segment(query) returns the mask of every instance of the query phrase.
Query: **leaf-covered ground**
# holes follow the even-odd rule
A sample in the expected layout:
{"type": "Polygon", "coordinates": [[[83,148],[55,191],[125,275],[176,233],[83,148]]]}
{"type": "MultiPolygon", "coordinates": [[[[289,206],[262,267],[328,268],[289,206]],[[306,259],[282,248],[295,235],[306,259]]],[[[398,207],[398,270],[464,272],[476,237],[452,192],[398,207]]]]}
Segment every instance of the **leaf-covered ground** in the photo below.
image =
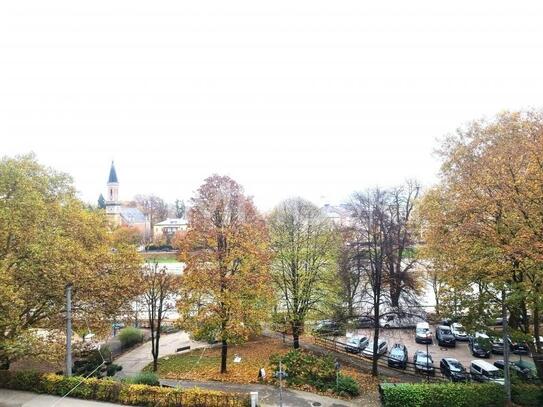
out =
{"type": "MultiPolygon", "coordinates": [[[[268,382],[273,372],[270,371],[269,362],[270,355],[277,353],[284,354],[292,348],[287,344],[283,344],[281,340],[264,337],[259,337],[253,341],[237,346],[229,346],[228,353],[228,373],[220,375],[220,347],[209,349],[201,349],[178,355],[172,355],[159,359],[159,366],[158,373],[161,378],[180,380],[213,381],[220,381],[245,384],[252,383],[259,383],[258,374],[260,368],[264,368],[268,379],[263,382],[268,382]],[[241,361],[237,363],[232,362],[236,354],[241,357],[241,361]]],[[[361,394],[376,392],[378,380],[369,375],[348,367],[341,367],[341,373],[352,376],[359,384],[361,394]]],[[[304,386],[299,388],[308,391],[317,392],[310,386],[304,386]]],[[[150,364],[145,370],[150,370],[150,364]]]]}

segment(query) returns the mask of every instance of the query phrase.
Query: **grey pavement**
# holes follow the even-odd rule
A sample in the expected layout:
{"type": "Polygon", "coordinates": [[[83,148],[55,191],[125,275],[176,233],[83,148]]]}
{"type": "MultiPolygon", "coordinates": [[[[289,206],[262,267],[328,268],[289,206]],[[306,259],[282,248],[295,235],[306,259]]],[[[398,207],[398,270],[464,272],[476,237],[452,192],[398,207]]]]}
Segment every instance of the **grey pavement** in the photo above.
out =
{"type": "Polygon", "coordinates": [[[2,389],[0,389],[0,407],[68,407],[72,406],[83,407],[107,407],[115,406],[118,404],[77,399],[68,397],[63,399],[58,396],[45,395],[28,392],[2,389]]]}
{"type": "MultiPolygon", "coordinates": [[[[221,382],[205,382],[189,381],[161,380],[161,384],[173,387],[188,388],[193,388],[195,387],[230,392],[246,393],[256,391],[259,393],[259,407],[276,406],[280,405],[280,389],[274,386],[259,384],[237,384],[221,382]]],[[[375,397],[370,397],[366,399],[358,399],[351,401],[346,401],[316,394],[297,390],[283,388],[283,407],[310,407],[314,406],[329,407],[380,406],[380,404],[375,397]]]]}
{"type": "MultiPolygon", "coordinates": [[[[113,361],[114,363],[123,366],[122,370],[115,375],[118,377],[124,377],[134,375],[138,373],[153,360],[151,353],[151,343],[150,341],[122,355],[113,361]]],[[[159,357],[175,354],[178,348],[186,346],[190,346],[190,350],[210,346],[209,344],[191,340],[185,331],[178,332],[161,336],[159,346],[159,357]]]]}

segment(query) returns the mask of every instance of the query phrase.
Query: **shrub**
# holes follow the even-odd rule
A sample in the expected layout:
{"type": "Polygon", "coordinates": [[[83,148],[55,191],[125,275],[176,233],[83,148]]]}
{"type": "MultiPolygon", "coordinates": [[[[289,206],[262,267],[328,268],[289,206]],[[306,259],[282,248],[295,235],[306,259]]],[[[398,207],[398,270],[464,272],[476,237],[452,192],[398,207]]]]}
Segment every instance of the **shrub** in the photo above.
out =
{"type": "Polygon", "coordinates": [[[142,384],[130,384],[108,379],[74,377],[65,377],[53,374],[41,374],[34,372],[18,372],[0,371],[0,386],[16,390],[24,390],[64,396],[68,391],[72,390],[69,396],[72,397],[141,406],[172,407],[181,405],[187,407],[199,407],[203,406],[214,407],[246,407],[249,403],[249,396],[245,394],[226,393],[217,391],[196,389],[175,389],[149,386],[142,384]]]}
{"type": "Polygon", "coordinates": [[[519,384],[512,387],[512,401],[516,404],[523,406],[534,406],[534,407],[543,405],[543,387],[531,384],[519,384]]]}
{"type": "Polygon", "coordinates": [[[495,407],[504,405],[504,398],[503,387],[495,384],[484,384],[472,383],[468,384],[456,383],[443,383],[439,384],[402,384],[394,386],[388,386],[383,389],[383,403],[385,407],[439,407],[445,405],[453,405],[456,407],[495,407]]]}
{"type": "Polygon", "coordinates": [[[97,377],[102,377],[104,368],[97,369],[103,362],[108,363],[111,359],[111,352],[108,346],[104,346],[100,347],[100,350],[92,350],[85,359],[75,361],[74,364],[73,371],[74,375],[83,376],[87,376],[91,375],[97,377]]]}
{"type": "Polygon", "coordinates": [[[126,382],[130,384],[141,384],[149,386],[159,386],[160,383],[158,377],[155,373],[151,372],[141,372],[136,375],[132,377],[125,379],[126,382]]]}
{"type": "Polygon", "coordinates": [[[140,329],[133,327],[127,327],[122,329],[119,333],[119,339],[123,348],[126,348],[142,342],[143,338],[143,333],[140,329]]]}
{"type": "Polygon", "coordinates": [[[333,358],[329,355],[325,356],[317,356],[311,353],[301,350],[293,350],[282,356],[272,355],[270,358],[271,367],[272,371],[279,371],[279,359],[281,358],[282,367],[287,374],[286,380],[287,384],[298,386],[306,384],[312,385],[321,391],[331,390],[341,394],[357,395],[359,390],[356,381],[350,377],[341,375],[340,378],[345,387],[337,386],[336,381],[336,372],[333,358]]]}
{"type": "Polygon", "coordinates": [[[121,365],[113,364],[114,363],[110,364],[107,367],[106,373],[108,377],[114,376],[116,372],[123,370],[121,365]]]}
{"type": "Polygon", "coordinates": [[[358,396],[360,393],[358,384],[352,377],[343,375],[340,374],[337,385],[335,391],[338,394],[342,396],[358,396]]]}

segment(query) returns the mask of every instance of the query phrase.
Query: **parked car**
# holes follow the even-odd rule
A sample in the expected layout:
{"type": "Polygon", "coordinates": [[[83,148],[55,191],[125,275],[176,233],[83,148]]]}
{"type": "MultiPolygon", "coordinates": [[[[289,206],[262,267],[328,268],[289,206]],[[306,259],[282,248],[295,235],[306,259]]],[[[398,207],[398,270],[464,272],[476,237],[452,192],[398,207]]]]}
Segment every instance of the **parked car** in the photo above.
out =
{"type": "Polygon", "coordinates": [[[476,332],[475,335],[469,337],[468,347],[473,356],[485,358],[489,358],[491,351],[491,344],[488,335],[482,333],[476,332]]]}
{"type": "MultiPolygon", "coordinates": [[[[534,379],[537,375],[535,365],[526,362],[521,360],[517,361],[509,361],[510,370],[514,372],[521,378],[525,380],[530,380],[534,379]]],[[[497,360],[494,362],[494,366],[500,369],[500,370],[504,370],[505,363],[504,360],[497,360]]]]}
{"type": "Polygon", "coordinates": [[[422,322],[423,318],[421,316],[413,314],[400,312],[391,312],[383,316],[380,320],[380,325],[385,328],[412,328],[416,326],[418,322],[422,322]]]}
{"type": "Polygon", "coordinates": [[[388,358],[388,367],[398,367],[404,369],[406,369],[408,361],[408,350],[406,346],[402,344],[396,343],[391,348],[388,358]]]}
{"type": "Polygon", "coordinates": [[[464,328],[462,324],[458,323],[453,323],[451,326],[451,330],[457,341],[468,341],[468,335],[464,328]]]}
{"type": "Polygon", "coordinates": [[[453,358],[443,358],[440,362],[440,370],[443,375],[450,380],[454,382],[465,382],[469,381],[469,374],[461,363],[457,360],[453,358]]]}
{"type": "Polygon", "coordinates": [[[438,343],[439,346],[446,346],[455,347],[456,345],[456,340],[449,326],[448,326],[441,325],[436,328],[436,339],[438,343]]]}
{"type": "Polygon", "coordinates": [[[346,344],[345,349],[346,352],[355,353],[359,353],[364,350],[364,349],[368,344],[369,340],[368,337],[364,336],[354,336],[348,339],[346,344]]]}
{"type": "Polygon", "coordinates": [[[494,354],[503,354],[504,352],[504,343],[502,338],[498,337],[492,337],[491,339],[490,337],[491,348],[491,352],[494,354]]]}
{"type": "Polygon", "coordinates": [[[493,365],[485,361],[481,360],[472,360],[470,366],[470,373],[473,380],[481,382],[491,382],[504,385],[503,372],[493,365]]]}
{"type": "MultiPolygon", "coordinates": [[[[378,343],[377,352],[377,357],[382,356],[380,355],[386,354],[388,347],[386,341],[383,339],[379,339],[378,343]]],[[[373,358],[373,350],[374,342],[373,340],[368,343],[368,344],[362,352],[363,356],[370,358],[373,358]]]]}
{"type": "Polygon", "coordinates": [[[430,354],[420,350],[416,350],[413,360],[415,365],[415,370],[420,373],[435,374],[435,370],[432,358],[430,354]]]}
{"type": "Polygon", "coordinates": [[[523,341],[514,341],[509,338],[510,346],[511,351],[516,354],[520,354],[525,355],[530,354],[530,351],[529,347],[527,343],[523,341]]]}
{"type": "Polygon", "coordinates": [[[502,326],[503,324],[503,319],[502,317],[499,317],[495,318],[493,322],[494,324],[494,325],[498,326],[502,326]]]}
{"type": "Polygon", "coordinates": [[[432,342],[432,334],[428,322],[419,322],[421,323],[417,323],[415,333],[415,342],[418,343],[427,343],[431,344],[432,342]]]}
{"type": "Polygon", "coordinates": [[[344,330],[340,323],[330,320],[322,320],[317,322],[313,330],[313,332],[319,335],[329,335],[338,336],[342,334],[344,330]]]}
{"type": "Polygon", "coordinates": [[[353,320],[353,325],[357,328],[355,329],[372,328],[374,327],[374,320],[372,317],[364,316],[360,316],[362,317],[358,317],[353,320]]]}

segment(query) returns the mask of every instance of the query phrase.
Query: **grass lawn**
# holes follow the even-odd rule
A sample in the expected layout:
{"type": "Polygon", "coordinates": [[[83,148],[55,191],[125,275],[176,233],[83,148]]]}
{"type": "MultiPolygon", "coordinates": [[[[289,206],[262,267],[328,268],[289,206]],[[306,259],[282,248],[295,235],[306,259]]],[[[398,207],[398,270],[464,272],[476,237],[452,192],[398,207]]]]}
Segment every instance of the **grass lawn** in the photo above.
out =
{"type": "MultiPolygon", "coordinates": [[[[283,344],[281,340],[265,337],[259,337],[254,340],[245,344],[236,346],[230,345],[228,351],[227,374],[220,374],[220,347],[204,350],[200,349],[182,354],[167,356],[159,359],[158,373],[161,378],[180,380],[221,381],[236,383],[259,383],[258,376],[259,369],[263,367],[269,380],[272,373],[269,366],[269,358],[272,354],[288,352],[292,347],[287,344],[283,344]],[[241,363],[233,363],[234,354],[241,357],[241,363]]],[[[359,384],[361,393],[376,392],[379,380],[369,375],[348,367],[341,367],[341,373],[352,376],[359,384]]],[[[316,391],[308,386],[302,389],[309,391],[316,391]]],[[[148,365],[144,370],[151,370],[153,365],[148,365]]]]}

